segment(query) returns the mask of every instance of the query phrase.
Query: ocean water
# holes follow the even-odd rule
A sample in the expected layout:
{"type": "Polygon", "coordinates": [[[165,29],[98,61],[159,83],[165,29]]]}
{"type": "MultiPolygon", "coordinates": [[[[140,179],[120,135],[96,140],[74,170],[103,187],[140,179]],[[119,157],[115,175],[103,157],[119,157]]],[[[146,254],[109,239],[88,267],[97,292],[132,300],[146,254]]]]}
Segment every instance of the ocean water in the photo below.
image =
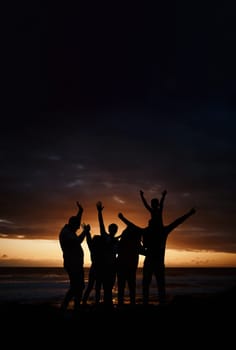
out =
{"type": "MultiPolygon", "coordinates": [[[[69,286],[68,278],[63,268],[51,267],[0,267],[0,303],[16,302],[21,303],[36,303],[49,302],[59,306],[69,286]]],[[[166,267],[166,281],[167,297],[170,299],[180,295],[184,296],[189,295],[210,295],[227,291],[236,285],[236,268],[170,268],[166,267]]],[[[140,268],[137,273],[137,284],[136,293],[137,303],[141,303],[142,297],[142,269],[140,268]]],[[[150,303],[158,303],[156,282],[153,278],[150,290],[150,303]]],[[[113,292],[114,305],[117,303],[117,286],[115,285],[113,292]]],[[[92,290],[89,301],[90,303],[94,303],[94,292],[92,290]]],[[[128,289],[125,290],[125,302],[129,303],[128,294],[128,289]]],[[[88,268],[85,268],[85,281],[87,285],[88,268]]]]}

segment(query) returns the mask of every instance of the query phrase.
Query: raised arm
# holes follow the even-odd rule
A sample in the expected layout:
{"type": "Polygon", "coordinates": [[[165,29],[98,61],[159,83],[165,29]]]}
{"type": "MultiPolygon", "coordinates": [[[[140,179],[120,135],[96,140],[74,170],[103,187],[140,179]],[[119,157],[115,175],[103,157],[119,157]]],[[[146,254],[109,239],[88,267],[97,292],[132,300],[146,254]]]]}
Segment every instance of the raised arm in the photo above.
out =
{"type": "Polygon", "coordinates": [[[167,193],[167,192],[165,189],[162,193],[162,196],[159,203],[159,216],[158,216],[160,221],[160,225],[163,226],[163,213],[164,203],[165,197],[167,193]]]}
{"type": "Polygon", "coordinates": [[[124,216],[122,213],[119,213],[118,216],[128,227],[128,225],[137,226],[135,224],[130,221],[125,217],[124,216]]]}
{"type": "Polygon", "coordinates": [[[165,227],[165,229],[167,233],[168,234],[178,226],[181,224],[187,219],[191,216],[196,213],[196,209],[194,208],[193,208],[187,212],[187,213],[173,221],[173,222],[165,227]]]}
{"type": "Polygon", "coordinates": [[[80,228],[81,220],[83,211],[83,207],[81,205],[79,201],[76,202],[78,208],[78,212],[76,216],[77,216],[79,223],[79,227],[77,228],[80,228]]]}
{"type": "Polygon", "coordinates": [[[162,196],[160,200],[160,210],[162,213],[163,210],[165,197],[166,197],[167,192],[165,189],[162,193],[162,196]]]}
{"type": "Polygon", "coordinates": [[[104,208],[104,206],[103,206],[101,201],[98,201],[96,205],[97,207],[98,214],[98,218],[100,229],[100,233],[102,236],[107,235],[105,228],[102,212],[102,211],[104,208]]]}
{"type": "Polygon", "coordinates": [[[147,202],[144,196],[144,193],[141,189],[140,192],[140,196],[143,203],[143,204],[148,211],[151,212],[152,212],[152,208],[151,207],[147,202]]]}
{"type": "Polygon", "coordinates": [[[88,230],[88,226],[90,225],[82,224],[83,231],[84,230],[86,230],[86,241],[89,248],[90,250],[92,242],[92,238],[91,233],[89,228],[88,230]]]}
{"type": "Polygon", "coordinates": [[[90,236],[90,225],[83,224],[82,227],[83,227],[83,231],[77,236],[78,241],[81,243],[82,243],[86,236],[87,237],[89,234],[90,236]]]}

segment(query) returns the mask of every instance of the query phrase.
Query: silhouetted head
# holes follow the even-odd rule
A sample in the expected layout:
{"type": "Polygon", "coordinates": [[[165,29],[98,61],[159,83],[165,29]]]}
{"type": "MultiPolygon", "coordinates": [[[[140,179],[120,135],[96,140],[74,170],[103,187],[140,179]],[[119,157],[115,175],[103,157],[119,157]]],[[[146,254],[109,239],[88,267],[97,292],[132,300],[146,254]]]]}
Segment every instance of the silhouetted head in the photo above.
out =
{"type": "Polygon", "coordinates": [[[108,230],[110,234],[110,235],[114,237],[118,230],[118,225],[114,223],[113,223],[108,226],[108,230]]]}
{"type": "Polygon", "coordinates": [[[80,219],[76,216],[72,216],[71,218],[70,216],[68,223],[71,228],[75,230],[77,230],[80,226],[80,219]]]}
{"type": "Polygon", "coordinates": [[[154,198],[152,199],[151,200],[151,207],[155,209],[159,207],[159,202],[158,198],[154,198]]]}
{"type": "Polygon", "coordinates": [[[102,236],[100,235],[96,235],[98,234],[94,235],[92,239],[93,239],[94,242],[97,242],[101,240],[102,236]]]}

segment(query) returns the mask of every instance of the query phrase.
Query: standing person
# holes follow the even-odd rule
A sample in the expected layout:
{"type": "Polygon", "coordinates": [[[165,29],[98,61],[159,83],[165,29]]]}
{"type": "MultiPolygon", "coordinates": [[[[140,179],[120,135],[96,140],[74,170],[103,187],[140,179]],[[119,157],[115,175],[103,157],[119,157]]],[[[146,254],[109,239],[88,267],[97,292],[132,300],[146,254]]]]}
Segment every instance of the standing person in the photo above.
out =
{"type": "Polygon", "coordinates": [[[158,291],[159,300],[160,304],[166,304],[166,295],[165,272],[165,253],[167,240],[168,236],[173,230],[196,212],[195,208],[193,208],[172,222],[171,224],[167,225],[162,225],[157,229],[153,226],[148,226],[144,232],[143,239],[144,246],[146,252],[143,265],[143,278],[142,282],[143,294],[143,303],[148,305],[149,299],[149,290],[152,279],[153,273],[156,279],[158,291]]]}
{"type": "Polygon", "coordinates": [[[67,292],[61,305],[61,310],[66,311],[71,300],[74,299],[74,309],[75,311],[79,309],[80,304],[84,287],[84,253],[81,245],[88,232],[90,229],[90,225],[85,226],[82,233],[78,235],[76,232],[80,227],[83,210],[81,204],[77,201],[78,212],[76,216],[71,216],[68,221],[61,230],[59,234],[59,241],[63,254],[63,265],[68,275],[70,284],[69,288],[67,292]]]}
{"type": "Polygon", "coordinates": [[[155,275],[157,285],[159,300],[160,304],[165,304],[166,300],[165,266],[165,257],[166,245],[168,236],[173,230],[196,212],[195,208],[193,208],[183,215],[178,218],[168,225],[164,225],[162,216],[164,201],[167,191],[163,191],[160,204],[158,198],[153,198],[150,206],[146,200],[143,191],[140,190],[140,195],[145,206],[151,214],[151,218],[148,223],[148,226],[143,231],[142,240],[145,253],[142,255],[145,255],[143,266],[143,277],[142,281],[143,297],[143,304],[148,304],[149,300],[149,290],[153,275],[155,275]]]}
{"type": "Polygon", "coordinates": [[[118,296],[118,305],[121,306],[124,304],[124,295],[126,284],[127,283],[129,291],[129,295],[130,305],[136,305],[136,276],[139,260],[139,254],[145,255],[145,251],[141,241],[143,229],[135,225],[125,218],[123,214],[119,212],[118,216],[127,226],[123,231],[120,236],[118,247],[117,262],[117,274],[118,296]]]}
{"type": "Polygon", "coordinates": [[[108,232],[106,232],[102,212],[104,208],[101,201],[98,201],[96,205],[97,206],[99,226],[100,226],[100,232],[102,240],[103,254],[103,259],[104,257],[103,263],[102,280],[104,295],[104,305],[108,307],[113,307],[113,288],[115,284],[116,276],[116,258],[118,242],[118,238],[115,236],[118,230],[118,225],[114,223],[109,224],[108,228],[108,232]]]}

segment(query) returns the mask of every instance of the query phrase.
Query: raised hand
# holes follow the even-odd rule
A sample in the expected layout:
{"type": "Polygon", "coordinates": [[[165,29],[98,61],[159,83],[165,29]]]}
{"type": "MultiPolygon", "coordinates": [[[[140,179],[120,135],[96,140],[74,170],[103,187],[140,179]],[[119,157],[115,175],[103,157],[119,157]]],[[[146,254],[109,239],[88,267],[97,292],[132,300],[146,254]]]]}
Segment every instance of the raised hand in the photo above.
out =
{"type": "Polygon", "coordinates": [[[100,211],[102,211],[104,208],[104,206],[103,206],[101,201],[98,201],[96,205],[97,206],[97,210],[100,211]]]}
{"type": "Polygon", "coordinates": [[[89,224],[86,225],[86,230],[89,231],[90,231],[91,228],[89,224]]]}
{"type": "Polygon", "coordinates": [[[190,210],[190,214],[195,214],[196,213],[196,209],[194,208],[193,208],[190,210]]]}
{"type": "Polygon", "coordinates": [[[79,208],[80,211],[83,211],[83,208],[79,201],[76,202],[78,208],[79,208]]]}
{"type": "Polygon", "coordinates": [[[121,220],[123,218],[123,214],[122,213],[118,213],[118,216],[121,220]]]}
{"type": "Polygon", "coordinates": [[[81,225],[83,230],[86,231],[90,231],[91,228],[89,224],[82,223],[84,224],[81,225]]]}

